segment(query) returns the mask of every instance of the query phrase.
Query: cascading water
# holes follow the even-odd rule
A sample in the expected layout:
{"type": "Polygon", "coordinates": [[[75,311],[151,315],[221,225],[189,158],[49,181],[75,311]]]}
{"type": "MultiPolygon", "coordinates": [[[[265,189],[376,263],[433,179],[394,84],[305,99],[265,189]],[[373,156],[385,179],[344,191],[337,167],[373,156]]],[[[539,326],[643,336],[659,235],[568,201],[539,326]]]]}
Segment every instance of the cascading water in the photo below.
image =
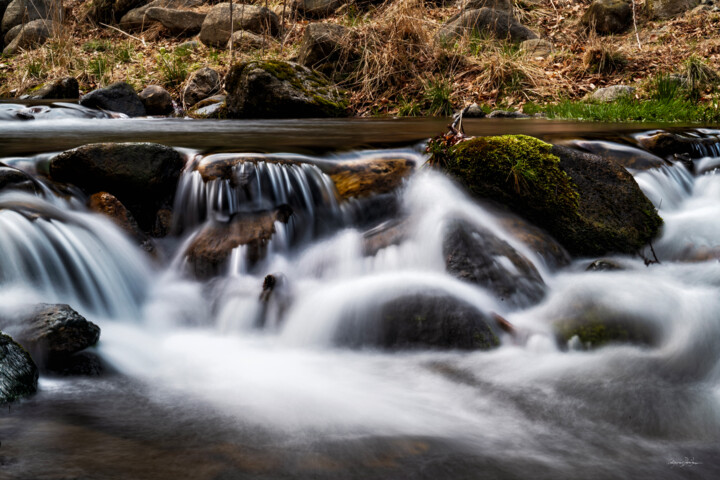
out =
{"type": "MultiPolygon", "coordinates": [[[[666,222],[661,236],[652,245],[661,263],[646,264],[637,257],[612,257],[623,270],[585,271],[591,259],[579,259],[560,270],[506,225],[506,214],[474,202],[446,177],[424,169],[414,174],[399,194],[399,216],[377,219],[376,229],[353,222],[326,174],[310,163],[250,161],[248,156],[219,177],[204,179],[196,161],[182,176],[175,202],[175,228],[189,238],[207,221],[227,222],[244,213],[271,210],[287,204],[297,213],[295,231],[276,224],[263,264],[251,269],[243,244],[231,251],[224,274],[209,282],[190,281],[172,264],[148,272],[148,261],[115,227],[76,204],[61,213],[40,198],[0,197],[0,270],[3,274],[3,299],[16,291],[82,305],[89,319],[102,321],[101,355],[125,376],[144,384],[138,399],[111,383],[79,384],[133,412],[113,411],[132,424],[117,439],[111,433],[117,426],[72,434],[92,441],[105,440],[121,455],[137,455],[157,442],[155,430],[172,439],[187,428],[188,449],[173,447],[169,454],[196,478],[244,478],[246,471],[313,478],[478,478],[573,478],[593,475],[598,478],[684,478],[688,472],[707,479],[717,474],[720,433],[720,351],[718,235],[720,176],[704,168],[691,171],[681,163],[633,173],[666,222]],[[515,326],[514,336],[498,332],[503,346],[483,353],[421,349],[398,352],[372,347],[348,349],[336,340],[378,325],[381,307],[392,300],[420,295],[446,296],[482,312],[498,314],[515,326]],[[458,221],[503,243],[535,269],[546,296],[531,306],[501,298],[489,287],[461,281],[447,273],[443,247],[448,231],[458,221]],[[588,351],[576,340],[557,342],[554,323],[587,312],[612,318],[631,318],[652,335],[649,344],[615,345],[588,351]],[[275,284],[268,300],[262,279],[270,273],[275,284]],[[692,470],[674,468],[672,461],[692,459],[692,470]],[[149,429],[140,449],[132,440],[149,429]],[[297,228],[311,232],[298,243],[297,228]],[[377,233],[390,234],[375,244],[377,233]]],[[[80,395],[73,380],[44,380],[40,397],[55,392],[65,403],[80,395]]],[[[10,479],[64,471],[59,467],[29,462],[10,465],[10,479]]],[[[52,451],[36,432],[50,427],[40,424],[15,440],[52,451]]],[[[510,276],[518,272],[508,255],[496,254],[492,266],[510,276]]],[[[68,462],[68,473],[90,458],[80,455],[68,462]]],[[[152,478],[150,462],[137,478],[152,478]]],[[[703,156],[693,163],[712,165],[713,158],[703,156]]],[[[167,451],[152,450],[154,458],[166,459],[167,451]]],[[[205,156],[222,163],[235,156],[205,156]]],[[[0,432],[24,431],[16,425],[0,432]]]]}

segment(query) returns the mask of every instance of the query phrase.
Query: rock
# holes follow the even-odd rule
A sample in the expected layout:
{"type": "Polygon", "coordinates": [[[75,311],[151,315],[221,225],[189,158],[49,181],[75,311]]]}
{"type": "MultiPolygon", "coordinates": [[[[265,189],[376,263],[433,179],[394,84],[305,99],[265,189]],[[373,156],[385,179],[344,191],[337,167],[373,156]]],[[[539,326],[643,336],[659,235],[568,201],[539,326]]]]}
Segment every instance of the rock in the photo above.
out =
{"type": "Polygon", "coordinates": [[[477,104],[473,103],[462,110],[463,118],[485,118],[487,115],[483,109],[477,104]]]}
{"type": "Polygon", "coordinates": [[[214,70],[208,67],[204,67],[192,73],[186,84],[182,94],[184,107],[186,109],[194,105],[198,102],[219,92],[222,86],[220,75],[214,70]]]}
{"type": "MultiPolygon", "coordinates": [[[[13,0],[0,0],[0,25],[4,16],[4,14],[8,6],[12,1],[13,0]]],[[[2,47],[2,41],[0,41],[0,47],[2,47]]],[[[1,31],[1,27],[0,27],[0,31],[1,31]]],[[[6,43],[8,43],[7,40],[6,43]]]]}
{"type": "Polygon", "coordinates": [[[141,231],[135,219],[127,209],[116,197],[109,193],[105,192],[99,192],[91,195],[88,201],[88,207],[91,211],[102,214],[108,217],[120,228],[130,236],[138,241],[142,244],[148,240],[147,236],[141,231]]]}
{"type": "Polygon", "coordinates": [[[357,55],[353,55],[343,48],[343,42],[350,35],[350,30],[341,25],[326,23],[312,23],[306,27],[301,43],[298,58],[298,63],[319,71],[329,76],[336,72],[346,71],[356,59],[357,55]]]}
{"type": "Polygon", "coordinates": [[[97,24],[101,23],[110,24],[114,24],[119,20],[127,13],[132,10],[142,6],[148,1],[146,0],[92,0],[91,7],[88,11],[87,16],[90,20],[97,24]]]}
{"type": "Polygon", "coordinates": [[[19,190],[34,193],[40,191],[33,178],[24,172],[4,164],[0,163],[0,192],[7,190],[19,190]]]}
{"type": "Polygon", "coordinates": [[[228,115],[232,118],[293,118],[334,117],[347,116],[347,103],[343,95],[324,76],[298,64],[279,61],[251,61],[234,66],[227,75],[225,83],[227,92],[228,115]]]}
{"type": "Polygon", "coordinates": [[[448,20],[438,33],[438,38],[442,41],[450,41],[465,35],[489,35],[500,40],[508,40],[515,43],[537,38],[536,34],[518,22],[507,13],[487,8],[482,8],[475,10],[466,10],[448,20]]]}
{"type": "Polygon", "coordinates": [[[520,45],[520,49],[524,52],[526,56],[535,58],[536,57],[547,57],[551,55],[554,49],[552,43],[544,39],[532,39],[523,41],[520,45]]]}
{"type": "Polygon", "coordinates": [[[169,92],[160,86],[154,85],[150,85],[143,90],[139,95],[139,97],[144,106],[147,115],[168,115],[174,112],[174,108],[172,98],[169,92]]]}
{"type": "MultiPolygon", "coordinates": [[[[260,34],[267,34],[273,36],[278,36],[280,29],[280,22],[278,16],[267,8],[254,5],[233,4],[233,19],[234,31],[245,30],[260,34]]],[[[221,48],[225,48],[230,38],[231,33],[230,16],[230,3],[222,3],[213,6],[204,20],[200,34],[200,41],[206,45],[221,48]]]]}
{"type": "Polygon", "coordinates": [[[617,34],[624,32],[632,23],[632,9],[630,3],[626,0],[594,0],[581,19],[581,24],[587,28],[593,29],[600,35],[617,34]]]}
{"type": "Polygon", "coordinates": [[[0,404],[5,404],[26,396],[31,395],[36,392],[39,373],[37,367],[28,352],[7,335],[0,333],[0,404]]]}
{"type": "Polygon", "coordinates": [[[156,221],[156,213],[166,205],[171,205],[178,179],[185,163],[184,158],[175,150],[163,145],[148,143],[101,143],[87,145],[64,152],[52,158],[50,162],[49,176],[52,180],[76,185],[88,194],[99,192],[109,192],[115,196],[130,210],[144,232],[151,231],[156,221]]]}
{"type": "Polygon", "coordinates": [[[253,264],[265,257],[268,243],[275,232],[275,221],[287,223],[292,213],[292,209],[286,205],[277,210],[271,211],[237,214],[227,223],[213,221],[208,224],[194,237],[185,253],[190,271],[197,279],[206,279],[222,273],[222,268],[229,258],[233,249],[242,245],[247,246],[247,260],[253,264]]]}
{"type": "Polygon", "coordinates": [[[363,234],[363,254],[366,256],[374,256],[379,251],[393,245],[399,245],[407,238],[408,226],[406,221],[392,219],[375,226],[363,234]]]}
{"type": "Polygon", "coordinates": [[[477,349],[487,350],[498,346],[500,333],[492,317],[463,301],[446,294],[424,293],[399,297],[380,305],[377,312],[368,318],[364,311],[362,321],[345,321],[342,329],[337,332],[335,340],[338,344],[355,347],[370,346],[393,349],[437,348],[471,350],[477,349]]]}
{"type": "Polygon", "coordinates": [[[487,115],[487,118],[504,118],[513,119],[526,118],[530,118],[530,116],[518,111],[494,110],[487,115]]]}
{"type": "Polygon", "coordinates": [[[226,95],[215,95],[197,103],[187,112],[189,116],[193,118],[210,119],[225,119],[227,116],[227,110],[226,95]]]}
{"type": "Polygon", "coordinates": [[[459,279],[481,286],[496,295],[501,301],[510,303],[513,307],[528,307],[541,301],[545,293],[545,285],[539,273],[533,264],[507,243],[486,230],[460,221],[449,226],[443,242],[443,253],[448,273],[459,279]]]}
{"type": "Polygon", "coordinates": [[[633,97],[636,89],[633,87],[621,85],[616,85],[598,89],[597,89],[588,96],[588,100],[591,101],[601,103],[608,103],[616,101],[621,98],[626,97],[633,97]]]}
{"type": "Polygon", "coordinates": [[[711,156],[719,156],[720,148],[720,143],[717,138],[711,137],[706,138],[700,137],[690,137],[668,132],[661,132],[647,137],[641,137],[637,140],[641,146],[654,154],[667,159],[677,156],[687,155],[691,158],[701,158],[711,156]]]}
{"type": "MultiPolygon", "coordinates": [[[[134,7],[119,17],[119,24],[122,29],[133,30],[142,29],[154,24],[154,23],[147,15],[148,10],[152,8],[172,8],[176,9],[197,7],[204,4],[202,0],[154,0],[144,5],[137,5],[137,8],[134,7]]],[[[144,2],[148,0],[141,0],[144,2]]]]}
{"type": "Polygon", "coordinates": [[[608,141],[580,140],[568,142],[568,147],[597,155],[609,161],[611,161],[628,169],[639,170],[646,170],[660,167],[669,163],[657,156],[644,150],[630,146],[608,141]]]}
{"type": "Polygon", "coordinates": [[[188,41],[181,44],[177,47],[177,50],[194,51],[198,50],[202,45],[200,41],[195,40],[191,40],[193,41],[188,41]]]}
{"type": "Polygon", "coordinates": [[[348,3],[348,0],[295,0],[293,4],[293,8],[304,17],[313,18],[322,18],[331,15],[339,8],[348,3]]]}
{"type": "Polygon", "coordinates": [[[586,269],[586,271],[621,271],[626,269],[617,262],[613,260],[605,259],[599,259],[592,262],[586,269]]]}
{"type": "Polygon", "coordinates": [[[520,241],[525,245],[544,261],[546,267],[553,271],[568,266],[571,261],[570,255],[561,244],[545,231],[522,218],[505,210],[501,212],[497,212],[497,217],[504,229],[514,238],[520,241]]]}
{"type": "Polygon", "coordinates": [[[70,356],[57,359],[50,365],[46,368],[53,374],[61,376],[99,376],[105,373],[108,369],[102,361],[99,356],[91,352],[86,351],[70,356]]]}
{"type": "Polygon", "coordinates": [[[117,82],[107,87],[94,90],[83,96],[80,101],[81,105],[86,107],[107,110],[114,112],[123,113],[131,117],[137,117],[146,115],[145,107],[132,86],[124,82],[117,82]]]}
{"type": "Polygon", "coordinates": [[[30,96],[31,99],[69,99],[73,100],[79,98],[79,85],[76,79],[72,77],[64,77],[51,82],[32,92],[30,96]]]}
{"type": "Polygon", "coordinates": [[[181,10],[158,7],[151,7],[145,13],[146,17],[151,20],[159,22],[175,36],[186,35],[193,35],[199,33],[207,14],[186,10],[181,10]]]}
{"type": "Polygon", "coordinates": [[[690,10],[696,7],[701,3],[700,0],[646,0],[645,7],[651,18],[661,20],[666,20],[681,15],[690,10]]]}
{"type": "Polygon", "coordinates": [[[28,50],[36,48],[44,43],[60,29],[60,25],[50,20],[34,20],[24,25],[10,43],[3,50],[3,55],[13,55],[22,50],[28,50]]]}
{"type": "Polygon", "coordinates": [[[462,10],[471,10],[480,9],[486,7],[490,9],[505,12],[509,14],[513,12],[513,6],[510,0],[469,0],[462,5],[462,10]]]}
{"type": "Polygon", "coordinates": [[[0,31],[4,35],[11,29],[18,25],[31,23],[35,20],[57,20],[61,21],[63,17],[63,10],[61,2],[53,0],[14,0],[7,6],[0,25],[0,31]]]}
{"type": "Polygon", "coordinates": [[[35,362],[43,368],[47,365],[51,365],[56,358],[67,357],[96,344],[100,335],[100,328],[80,315],[69,306],[64,304],[38,304],[29,312],[23,313],[17,318],[0,320],[3,330],[13,335],[17,342],[27,349],[35,362]]]}
{"type": "Polygon", "coordinates": [[[372,159],[364,159],[339,162],[321,166],[322,171],[330,176],[341,199],[369,197],[391,192],[396,190],[414,171],[416,166],[414,161],[406,158],[379,157],[372,159]]]}
{"type": "Polygon", "coordinates": [[[644,195],[631,175],[623,168],[598,156],[577,152],[564,147],[552,146],[534,138],[521,135],[509,135],[498,137],[480,137],[457,144],[444,153],[435,153],[433,159],[469,189],[476,197],[495,201],[507,206],[537,225],[549,231],[571,254],[600,256],[608,252],[636,253],[656,235],[662,222],[651,202],[644,195]]]}
{"type": "Polygon", "coordinates": [[[275,42],[266,38],[265,36],[259,35],[249,31],[240,30],[234,32],[231,38],[228,42],[228,48],[230,47],[230,43],[232,43],[233,48],[239,51],[244,51],[260,49],[268,46],[275,42]]]}
{"type": "Polygon", "coordinates": [[[19,24],[10,29],[5,35],[4,40],[5,45],[9,45],[12,41],[20,32],[23,28],[25,24],[19,24]]]}

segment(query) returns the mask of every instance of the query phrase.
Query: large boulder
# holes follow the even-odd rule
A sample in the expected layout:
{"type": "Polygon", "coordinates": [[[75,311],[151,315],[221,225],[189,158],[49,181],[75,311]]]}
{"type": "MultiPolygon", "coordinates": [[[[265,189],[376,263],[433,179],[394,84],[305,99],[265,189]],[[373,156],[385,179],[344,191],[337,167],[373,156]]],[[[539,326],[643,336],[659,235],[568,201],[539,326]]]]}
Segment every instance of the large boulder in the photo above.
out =
{"type": "Polygon", "coordinates": [[[698,6],[701,2],[701,0],[646,0],[645,7],[652,19],[666,20],[683,14],[698,6]]]}
{"type": "Polygon", "coordinates": [[[630,3],[626,0],[595,0],[590,6],[581,19],[581,24],[588,28],[594,29],[598,33],[602,35],[623,33],[632,23],[632,9],[630,3]]]}
{"type": "Polygon", "coordinates": [[[220,91],[222,87],[221,77],[216,71],[208,67],[204,67],[192,73],[187,82],[182,95],[184,108],[186,109],[193,106],[200,101],[210,97],[220,91]]]}
{"type": "Polygon", "coordinates": [[[64,77],[48,83],[30,93],[30,99],[70,99],[74,100],[79,98],[79,85],[77,80],[73,77],[64,77]]]}
{"type": "Polygon", "coordinates": [[[298,58],[298,63],[319,71],[329,76],[337,72],[345,71],[351,68],[356,56],[351,54],[344,45],[350,34],[350,30],[341,25],[329,23],[312,23],[306,27],[301,43],[298,58]]]}
{"type": "Polygon", "coordinates": [[[276,210],[269,211],[235,214],[229,222],[212,221],[194,236],[185,253],[190,273],[201,279],[206,279],[221,273],[231,255],[232,250],[240,246],[246,246],[248,264],[253,264],[265,257],[269,241],[275,233],[275,222],[287,223],[292,213],[292,209],[285,205],[276,210]]]}
{"type": "Polygon", "coordinates": [[[406,295],[384,303],[374,312],[368,314],[364,312],[361,319],[348,319],[336,334],[335,340],[338,344],[356,347],[369,346],[393,349],[437,348],[471,350],[475,349],[486,350],[499,346],[500,331],[494,318],[490,315],[461,300],[443,293],[426,293],[406,295]]]}
{"type": "Polygon", "coordinates": [[[465,35],[488,35],[501,40],[507,40],[518,44],[526,40],[539,38],[534,32],[521,24],[513,17],[507,13],[485,7],[474,10],[466,10],[455,16],[451,17],[438,33],[438,38],[444,42],[454,40],[465,35]]]}
{"type": "Polygon", "coordinates": [[[545,285],[539,273],[533,264],[506,242],[484,229],[472,226],[464,222],[456,222],[450,226],[443,243],[443,252],[448,273],[460,279],[481,286],[496,295],[500,300],[513,306],[526,307],[539,302],[545,295],[545,285]]]}
{"type": "Polygon", "coordinates": [[[441,166],[461,182],[477,197],[492,200],[507,206],[537,225],[549,231],[571,254],[599,256],[609,252],[636,253],[656,235],[662,222],[653,205],[642,192],[633,178],[623,167],[594,155],[582,153],[563,147],[550,145],[534,138],[522,135],[509,135],[498,137],[478,137],[433,153],[433,162],[441,166]]]}
{"type": "Polygon", "coordinates": [[[145,116],[146,112],[145,108],[134,88],[125,82],[117,82],[107,87],[94,90],[83,96],[80,101],[81,105],[89,108],[102,109],[125,114],[131,117],[145,116]]]}
{"type": "Polygon", "coordinates": [[[3,50],[3,55],[13,55],[22,50],[28,50],[36,48],[44,43],[56,33],[61,28],[59,24],[50,20],[39,19],[30,22],[22,26],[12,40],[3,50]]]}
{"type": "Polygon", "coordinates": [[[347,0],[295,0],[293,4],[294,9],[303,16],[310,18],[320,18],[328,16],[334,13],[338,8],[350,2],[347,0]]]}
{"type": "Polygon", "coordinates": [[[177,151],[163,145],[148,143],[102,143],[86,145],[60,154],[51,159],[49,173],[52,180],[76,185],[88,194],[99,192],[110,192],[120,200],[132,213],[143,231],[150,232],[154,227],[158,211],[167,205],[171,205],[176,185],[185,161],[177,151]]]}
{"type": "Polygon", "coordinates": [[[174,107],[172,98],[169,92],[163,88],[157,85],[149,85],[138,95],[145,108],[147,115],[168,115],[174,112],[174,107]]]}
{"type": "Polygon", "coordinates": [[[186,10],[182,10],[159,7],[152,7],[147,10],[145,14],[148,19],[161,23],[171,34],[176,36],[185,35],[194,35],[200,32],[201,28],[207,14],[186,10]]]}
{"type": "MultiPolygon", "coordinates": [[[[233,31],[244,30],[259,34],[278,35],[280,31],[280,22],[278,16],[267,8],[255,5],[233,4],[232,12],[233,16],[232,21],[233,31]]],[[[212,7],[208,13],[202,25],[199,38],[204,44],[218,48],[226,48],[231,35],[230,3],[222,3],[212,7]]]]}
{"type": "Polygon", "coordinates": [[[7,335],[0,333],[0,404],[7,403],[32,394],[36,392],[39,373],[37,367],[28,352],[7,335]]]}
{"type": "Polygon", "coordinates": [[[227,75],[225,82],[227,93],[228,115],[233,118],[301,118],[346,116],[347,103],[341,92],[320,74],[298,64],[279,61],[251,61],[234,66],[227,75]]]}
{"type": "Polygon", "coordinates": [[[16,26],[25,23],[29,23],[35,20],[48,20],[61,21],[63,17],[63,10],[62,3],[54,0],[13,0],[7,7],[4,13],[0,27],[0,32],[3,36],[11,29],[16,26]]]}

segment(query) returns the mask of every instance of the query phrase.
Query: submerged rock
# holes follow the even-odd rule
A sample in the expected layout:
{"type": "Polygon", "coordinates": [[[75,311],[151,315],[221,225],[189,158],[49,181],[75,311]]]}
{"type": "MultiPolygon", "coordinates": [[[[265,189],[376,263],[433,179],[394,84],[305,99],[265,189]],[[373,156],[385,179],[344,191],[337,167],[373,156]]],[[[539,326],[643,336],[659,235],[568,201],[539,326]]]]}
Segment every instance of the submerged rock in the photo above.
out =
{"type": "Polygon", "coordinates": [[[167,205],[172,205],[176,184],[186,161],[177,151],[163,145],[148,143],[102,143],[87,145],[61,153],[51,159],[49,173],[51,180],[75,185],[88,194],[100,192],[109,192],[120,200],[132,213],[143,231],[150,232],[155,224],[158,211],[167,205]]]}
{"type": "Polygon", "coordinates": [[[626,168],[636,170],[646,170],[661,167],[668,164],[665,160],[653,154],[641,149],[608,141],[594,141],[576,140],[568,143],[567,146],[579,150],[598,155],[604,159],[611,161],[626,168]]]}
{"type": "Polygon", "coordinates": [[[36,392],[39,374],[38,370],[29,353],[25,350],[9,336],[0,332],[0,404],[8,403],[32,394],[36,392]]]}
{"type": "Polygon", "coordinates": [[[545,293],[545,285],[535,266],[506,242],[498,238],[489,231],[458,221],[450,226],[443,242],[443,252],[448,273],[462,280],[479,285],[493,293],[502,301],[507,302],[514,306],[526,307],[541,301],[545,293]]]}
{"type": "Polygon", "coordinates": [[[594,155],[580,153],[564,147],[552,146],[532,137],[518,136],[481,137],[462,142],[443,152],[434,153],[433,159],[468,188],[477,197],[492,200],[508,206],[537,225],[549,231],[570,253],[578,255],[602,255],[608,252],[636,253],[656,235],[662,222],[651,202],[644,195],[633,178],[624,168],[594,155]]]}
{"type": "Polygon", "coordinates": [[[391,349],[406,348],[437,348],[471,350],[476,349],[485,350],[497,347],[500,343],[498,336],[500,332],[493,317],[458,299],[445,294],[436,294],[429,293],[403,296],[387,302],[380,306],[377,313],[369,318],[364,316],[356,321],[345,322],[344,327],[336,334],[336,343],[355,347],[372,346],[391,349]]]}
{"type": "Polygon", "coordinates": [[[117,82],[107,87],[94,90],[83,96],[80,101],[80,105],[91,108],[97,108],[125,114],[131,117],[146,116],[146,111],[144,105],[132,86],[124,82],[117,82]]]}
{"type": "Polygon", "coordinates": [[[227,92],[228,115],[232,118],[301,118],[346,116],[347,103],[342,93],[322,75],[298,64],[280,61],[251,61],[234,66],[227,75],[225,85],[227,92]]]}
{"type": "Polygon", "coordinates": [[[615,261],[610,259],[599,259],[592,262],[586,269],[586,271],[620,271],[625,269],[622,265],[615,261]]]}

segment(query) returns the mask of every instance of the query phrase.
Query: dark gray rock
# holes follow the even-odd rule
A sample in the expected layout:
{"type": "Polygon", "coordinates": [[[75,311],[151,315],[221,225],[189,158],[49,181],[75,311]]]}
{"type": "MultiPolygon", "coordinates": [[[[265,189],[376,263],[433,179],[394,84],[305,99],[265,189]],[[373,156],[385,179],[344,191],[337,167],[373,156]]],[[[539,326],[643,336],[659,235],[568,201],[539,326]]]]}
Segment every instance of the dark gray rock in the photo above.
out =
{"type": "Polygon", "coordinates": [[[79,99],[79,85],[76,79],[72,77],[64,77],[48,83],[33,92],[30,96],[31,99],[79,99]]]}
{"type": "Polygon", "coordinates": [[[3,50],[3,55],[14,55],[20,50],[28,50],[36,48],[44,43],[57,32],[62,27],[51,20],[40,20],[35,20],[23,25],[16,33],[12,40],[3,50]]]}
{"type": "Polygon", "coordinates": [[[462,5],[463,10],[471,10],[484,8],[486,7],[495,10],[510,13],[513,11],[513,6],[510,0],[469,0],[462,5]]]}
{"type": "Polygon", "coordinates": [[[521,112],[516,111],[498,110],[494,110],[487,115],[487,118],[507,118],[511,119],[526,118],[530,118],[530,116],[521,112]]]}
{"type": "Polygon", "coordinates": [[[646,0],[645,6],[651,18],[660,20],[664,20],[679,16],[697,7],[701,2],[701,0],[646,0]]]}
{"type": "Polygon", "coordinates": [[[222,86],[220,75],[214,70],[208,67],[204,67],[192,73],[186,84],[182,95],[184,108],[186,109],[193,106],[198,102],[219,92],[222,86]]]}
{"type": "Polygon", "coordinates": [[[12,41],[19,33],[22,29],[24,24],[20,24],[13,27],[5,34],[4,41],[4,45],[9,45],[12,41]]]}
{"type": "Polygon", "coordinates": [[[36,193],[39,190],[31,176],[26,173],[14,168],[1,163],[0,164],[0,191],[7,190],[18,190],[36,193]]]}
{"type": "Polygon", "coordinates": [[[80,104],[86,107],[107,110],[114,112],[123,113],[131,117],[145,116],[146,112],[143,104],[133,87],[125,82],[117,82],[107,87],[98,89],[88,93],[81,98],[80,104]]]}
{"type": "Polygon", "coordinates": [[[174,108],[172,98],[169,92],[160,86],[154,85],[149,85],[138,95],[143,104],[148,115],[168,115],[174,112],[174,108]]]}
{"type": "Polygon", "coordinates": [[[25,23],[29,23],[35,20],[42,19],[60,21],[63,19],[63,9],[60,2],[53,0],[14,0],[7,6],[0,25],[0,31],[4,35],[11,29],[16,26],[25,23]]]}
{"type": "Polygon", "coordinates": [[[146,10],[146,17],[153,21],[157,21],[170,31],[170,33],[177,36],[184,35],[193,35],[200,32],[206,14],[187,10],[181,10],[158,7],[152,7],[146,10]]]}
{"type": "Polygon", "coordinates": [[[0,404],[7,403],[32,394],[36,392],[39,373],[37,367],[28,352],[24,349],[10,337],[4,334],[0,333],[0,404]]]}
{"type": "Polygon", "coordinates": [[[295,0],[292,7],[301,15],[308,18],[322,18],[333,14],[337,9],[346,4],[349,3],[348,0],[295,0]]]}
{"type": "Polygon", "coordinates": [[[276,41],[265,36],[256,34],[249,31],[242,30],[234,32],[231,38],[228,42],[228,49],[230,46],[231,42],[233,47],[236,51],[246,51],[260,49],[268,46],[276,41]]]}
{"type": "Polygon", "coordinates": [[[594,29],[598,33],[603,35],[623,33],[632,23],[632,9],[628,0],[595,0],[590,6],[581,19],[581,24],[588,28],[594,29]]]}
{"type": "Polygon", "coordinates": [[[255,61],[237,65],[231,69],[226,78],[228,114],[231,118],[291,118],[336,117],[347,115],[346,102],[342,94],[320,74],[298,64],[288,62],[274,61],[261,62],[255,61]]]}
{"type": "Polygon", "coordinates": [[[536,34],[521,24],[510,15],[504,12],[486,8],[474,10],[466,10],[448,20],[438,33],[439,40],[444,42],[454,40],[465,35],[477,34],[482,35],[488,35],[501,40],[507,40],[515,43],[519,43],[526,40],[538,38],[536,34]]]}
{"type": "MultiPolygon", "coordinates": [[[[254,5],[233,4],[233,31],[244,30],[259,34],[266,34],[277,37],[280,31],[280,21],[277,15],[267,8],[254,5]]],[[[202,25],[199,38],[204,44],[218,48],[226,48],[231,35],[230,8],[230,3],[221,3],[213,7],[207,15],[202,25]]]]}

